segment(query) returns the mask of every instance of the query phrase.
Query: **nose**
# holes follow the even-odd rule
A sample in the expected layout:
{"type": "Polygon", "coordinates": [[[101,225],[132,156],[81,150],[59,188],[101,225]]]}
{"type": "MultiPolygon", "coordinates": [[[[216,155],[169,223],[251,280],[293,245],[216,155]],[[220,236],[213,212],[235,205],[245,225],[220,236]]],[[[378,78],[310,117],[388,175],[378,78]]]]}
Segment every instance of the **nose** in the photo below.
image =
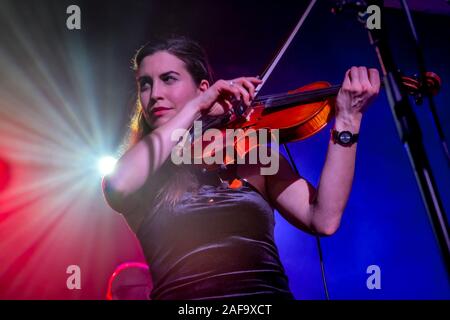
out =
{"type": "Polygon", "coordinates": [[[156,80],[153,84],[151,91],[151,96],[150,98],[153,105],[156,101],[163,99],[163,90],[161,84],[157,81],[156,80]]]}

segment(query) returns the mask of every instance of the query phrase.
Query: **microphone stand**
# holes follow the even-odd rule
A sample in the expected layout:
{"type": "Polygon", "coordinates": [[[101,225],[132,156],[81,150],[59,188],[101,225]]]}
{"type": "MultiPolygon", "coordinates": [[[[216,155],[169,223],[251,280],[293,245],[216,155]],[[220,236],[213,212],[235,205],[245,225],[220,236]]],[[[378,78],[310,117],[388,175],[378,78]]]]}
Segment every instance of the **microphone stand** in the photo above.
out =
{"type": "MultiPolygon", "coordinates": [[[[448,221],[438,191],[425,150],[423,143],[421,130],[417,119],[408,98],[408,96],[401,80],[401,75],[394,61],[387,37],[387,28],[383,18],[381,21],[381,29],[368,29],[368,33],[370,42],[374,47],[384,76],[384,83],[388,100],[396,125],[398,133],[408,155],[421,195],[423,202],[437,240],[444,264],[446,268],[448,280],[450,279],[450,246],[448,221]]],[[[382,9],[384,0],[367,1],[363,10],[366,10],[367,5],[377,4],[382,9]]],[[[362,5],[359,1],[357,5],[362,5]]],[[[337,5],[342,7],[342,3],[337,5]]]]}
{"type": "MultiPolygon", "coordinates": [[[[418,65],[419,71],[419,83],[423,83],[426,78],[425,76],[426,72],[425,61],[423,53],[412,17],[408,6],[406,0],[401,0],[402,7],[406,15],[408,21],[408,25],[412,35],[414,42],[418,65]]],[[[431,93],[426,91],[425,94],[429,102],[429,106],[442,147],[445,156],[447,161],[447,166],[450,167],[450,155],[448,146],[446,142],[445,136],[437,113],[436,108],[433,97],[431,93]]]]}

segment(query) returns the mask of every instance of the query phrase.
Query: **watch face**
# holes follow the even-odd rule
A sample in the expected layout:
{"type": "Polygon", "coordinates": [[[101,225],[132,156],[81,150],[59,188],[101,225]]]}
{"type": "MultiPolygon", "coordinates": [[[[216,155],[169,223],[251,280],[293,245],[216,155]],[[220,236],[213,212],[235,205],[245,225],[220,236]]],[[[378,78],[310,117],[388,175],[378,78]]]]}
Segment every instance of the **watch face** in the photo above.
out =
{"type": "Polygon", "coordinates": [[[339,139],[343,144],[347,144],[351,142],[352,138],[352,134],[348,131],[344,131],[339,134],[339,139]]]}

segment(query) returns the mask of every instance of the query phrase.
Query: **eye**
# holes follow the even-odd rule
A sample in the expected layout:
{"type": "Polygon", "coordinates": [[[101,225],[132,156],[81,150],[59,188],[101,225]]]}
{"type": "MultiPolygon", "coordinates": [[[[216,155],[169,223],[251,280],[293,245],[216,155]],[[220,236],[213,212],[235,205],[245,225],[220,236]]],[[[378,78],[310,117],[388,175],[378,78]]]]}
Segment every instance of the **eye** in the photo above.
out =
{"type": "Polygon", "coordinates": [[[144,91],[145,91],[151,88],[151,83],[150,79],[146,78],[141,78],[139,81],[139,87],[141,92],[144,91]]]}
{"type": "Polygon", "coordinates": [[[176,81],[177,79],[177,78],[171,75],[167,75],[169,76],[164,76],[162,79],[165,83],[170,84],[176,81]]]}

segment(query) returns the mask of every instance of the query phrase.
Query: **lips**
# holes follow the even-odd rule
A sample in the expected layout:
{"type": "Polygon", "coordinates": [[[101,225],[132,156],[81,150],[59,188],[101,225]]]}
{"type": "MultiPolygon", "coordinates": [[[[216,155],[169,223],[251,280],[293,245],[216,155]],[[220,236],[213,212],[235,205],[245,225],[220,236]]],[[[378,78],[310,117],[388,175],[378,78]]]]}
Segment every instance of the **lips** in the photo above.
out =
{"type": "Polygon", "coordinates": [[[163,112],[164,111],[173,109],[173,108],[158,106],[160,107],[154,107],[151,112],[154,114],[163,112]]]}

